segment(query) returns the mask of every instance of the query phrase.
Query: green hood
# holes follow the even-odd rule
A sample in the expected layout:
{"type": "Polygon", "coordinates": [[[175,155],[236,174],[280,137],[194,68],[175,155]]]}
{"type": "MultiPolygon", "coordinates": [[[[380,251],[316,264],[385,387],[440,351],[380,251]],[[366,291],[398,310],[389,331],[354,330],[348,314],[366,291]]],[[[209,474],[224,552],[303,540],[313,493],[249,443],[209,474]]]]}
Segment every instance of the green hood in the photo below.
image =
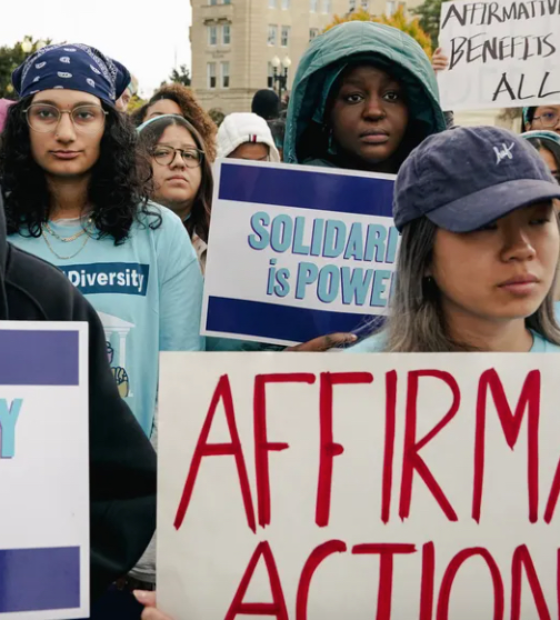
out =
{"type": "Polygon", "coordinates": [[[307,160],[327,158],[327,152],[321,153],[324,134],[318,121],[324,112],[329,91],[337,77],[348,64],[358,62],[370,62],[387,71],[402,83],[406,90],[409,103],[410,127],[414,124],[416,133],[422,138],[446,129],[445,118],[439,104],[439,96],[436,78],[429,59],[418,43],[404,32],[389,26],[372,22],[351,21],[337,26],[313,40],[300,62],[291,93],[287,119],[284,158],[287,163],[303,163],[307,160]]]}

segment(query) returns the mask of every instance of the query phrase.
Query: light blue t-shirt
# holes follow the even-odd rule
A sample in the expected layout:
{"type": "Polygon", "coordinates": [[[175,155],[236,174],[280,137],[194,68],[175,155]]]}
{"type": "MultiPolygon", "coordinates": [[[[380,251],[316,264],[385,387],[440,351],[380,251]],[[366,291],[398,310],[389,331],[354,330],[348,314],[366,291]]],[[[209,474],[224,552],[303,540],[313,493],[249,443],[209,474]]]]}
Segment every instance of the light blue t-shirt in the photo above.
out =
{"type": "MultiPolygon", "coordinates": [[[[70,242],[63,242],[45,230],[40,238],[26,237],[16,233],[8,239],[15,245],[59,267],[96,309],[105,328],[108,358],[121,395],[130,407],[148,436],[151,434],[157,395],[159,351],[204,351],[204,341],[199,334],[203,282],[198,260],[187,233],[178,217],[169,210],[150,203],[149,209],[161,215],[162,225],[154,230],[148,224],[154,221],[153,216],[141,214],[139,220],[133,223],[129,237],[123,244],[116,246],[112,237],[98,239],[84,235],[70,242]]],[[[61,237],[70,237],[81,230],[82,226],[79,220],[60,220],[49,224],[52,230],[61,237]]]]}
{"type": "MultiPolygon", "coordinates": [[[[382,331],[370,337],[363,340],[350,348],[346,349],[347,352],[356,353],[368,353],[383,352],[386,342],[386,336],[382,331]]],[[[532,353],[560,353],[560,346],[551,343],[535,332],[532,332],[533,338],[533,345],[529,352],[532,353]]]]}

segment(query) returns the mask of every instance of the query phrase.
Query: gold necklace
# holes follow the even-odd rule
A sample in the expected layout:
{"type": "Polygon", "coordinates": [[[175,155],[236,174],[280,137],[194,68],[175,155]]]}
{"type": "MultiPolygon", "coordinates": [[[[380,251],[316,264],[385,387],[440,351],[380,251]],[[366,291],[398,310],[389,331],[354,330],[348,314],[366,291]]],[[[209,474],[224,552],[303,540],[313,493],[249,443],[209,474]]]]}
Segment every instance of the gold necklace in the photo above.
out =
{"type": "Polygon", "coordinates": [[[62,237],[51,228],[49,222],[45,222],[44,226],[48,233],[59,240],[63,242],[70,242],[75,240],[87,233],[92,222],[92,218],[90,217],[87,222],[85,226],[81,231],[69,237],[62,237]]]}
{"type": "Polygon", "coordinates": [[[85,247],[91,237],[88,235],[79,249],[75,253],[70,256],[63,256],[57,253],[53,248],[46,235],[41,235],[51,253],[55,255],[58,259],[63,260],[69,260],[77,256],[85,247]]]}

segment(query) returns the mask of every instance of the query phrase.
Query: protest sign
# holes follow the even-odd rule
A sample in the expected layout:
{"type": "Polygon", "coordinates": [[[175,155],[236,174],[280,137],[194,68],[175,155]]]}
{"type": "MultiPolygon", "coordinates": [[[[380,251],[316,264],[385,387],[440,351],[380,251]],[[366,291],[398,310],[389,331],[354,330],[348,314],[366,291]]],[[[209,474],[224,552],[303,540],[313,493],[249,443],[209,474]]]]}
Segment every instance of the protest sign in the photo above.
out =
{"type": "Polygon", "coordinates": [[[391,289],[399,238],[391,219],[393,176],[347,171],[224,160],[217,164],[210,236],[212,251],[208,254],[201,332],[206,335],[225,336],[283,344],[292,344],[337,331],[353,331],[371,322],[372,315],[385,315],[391,289]]]}
{"type": "Polygon", "coordinates": [[[560,103],[560,0],[516,0],[468,1],[460,0],[456,2],[442,2],[439,44],[449,58],[449,69],[438,74],[442,108],[446,110],[460,110],[531,106],[560,103]]]}
{"type": "Polygon", "coordinates": [[[165,353],[161,360],[158,513],[158,605],[175,620],[231,620],[247,616],[285,620],[337,620],[341,618],[376,618],[380,620],[460,620],[476,618],[547,620],[558,617],[560,556],[558,533],[560,478],[559,356],[551,354],[349,354],[337,355],[284,353],[206,354],[203,364],[199,354],[165,353]]]}
{"type": "Polygon", "coordinates": [[[0,486],[3,498],[3,509],[0,514],[0,619],[55,620],[89,617],[89,484],[87,324],[75,323],[17,322],[1,321],[0,326],[0,433],[0,486]]]}

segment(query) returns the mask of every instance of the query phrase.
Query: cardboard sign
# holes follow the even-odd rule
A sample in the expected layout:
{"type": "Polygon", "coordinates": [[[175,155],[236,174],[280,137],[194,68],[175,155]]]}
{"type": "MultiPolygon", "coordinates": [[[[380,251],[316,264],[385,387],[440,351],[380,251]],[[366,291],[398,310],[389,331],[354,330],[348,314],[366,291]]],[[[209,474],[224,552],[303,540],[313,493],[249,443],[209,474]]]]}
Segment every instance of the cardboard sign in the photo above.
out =
{"type": "Polygon", "coordinates": [[[203,365],[199,354],[165,353],[162,358],[160,395],[158,557],[158,605],[175,620],[232,620],[248,616],[286,620],[325,620],[375,618],[382,620],[460,620],[476,618],[547,620],[558,617],[560,486],[560,358],[553,354],[500,355],[478,354],[206,354],[203,365]]]}
{"type": "Polygon", "coordinates": [[[391,222],[393,177],[340,170],[223,160],[217,164],[202,319],[203,335],[231,337],[282,344],[292,344],[337,331],[371,330],[371,316],[385,315],[392,284],[399,239],[399,234],[391,222]]]}
{"type": "Polygon", "coordinates": [[[3,499],[3,509],[0,514],[0,619],[53,620],[89,617],[89,484],[87,323],[4,322],[0,323],[0,350],[4,353],[0,359],[0,487],[3,499]]]}
{"type": "Polygon", "coordinates": [[[443,110],[460,110],[532,106],[560,103],[560,2],[556,0],[495,0],[474,2],[460,0],[456,2],[442,2],[440,45],[449,58],[449,69],[439,73],[440,98],[443,110]]]}

